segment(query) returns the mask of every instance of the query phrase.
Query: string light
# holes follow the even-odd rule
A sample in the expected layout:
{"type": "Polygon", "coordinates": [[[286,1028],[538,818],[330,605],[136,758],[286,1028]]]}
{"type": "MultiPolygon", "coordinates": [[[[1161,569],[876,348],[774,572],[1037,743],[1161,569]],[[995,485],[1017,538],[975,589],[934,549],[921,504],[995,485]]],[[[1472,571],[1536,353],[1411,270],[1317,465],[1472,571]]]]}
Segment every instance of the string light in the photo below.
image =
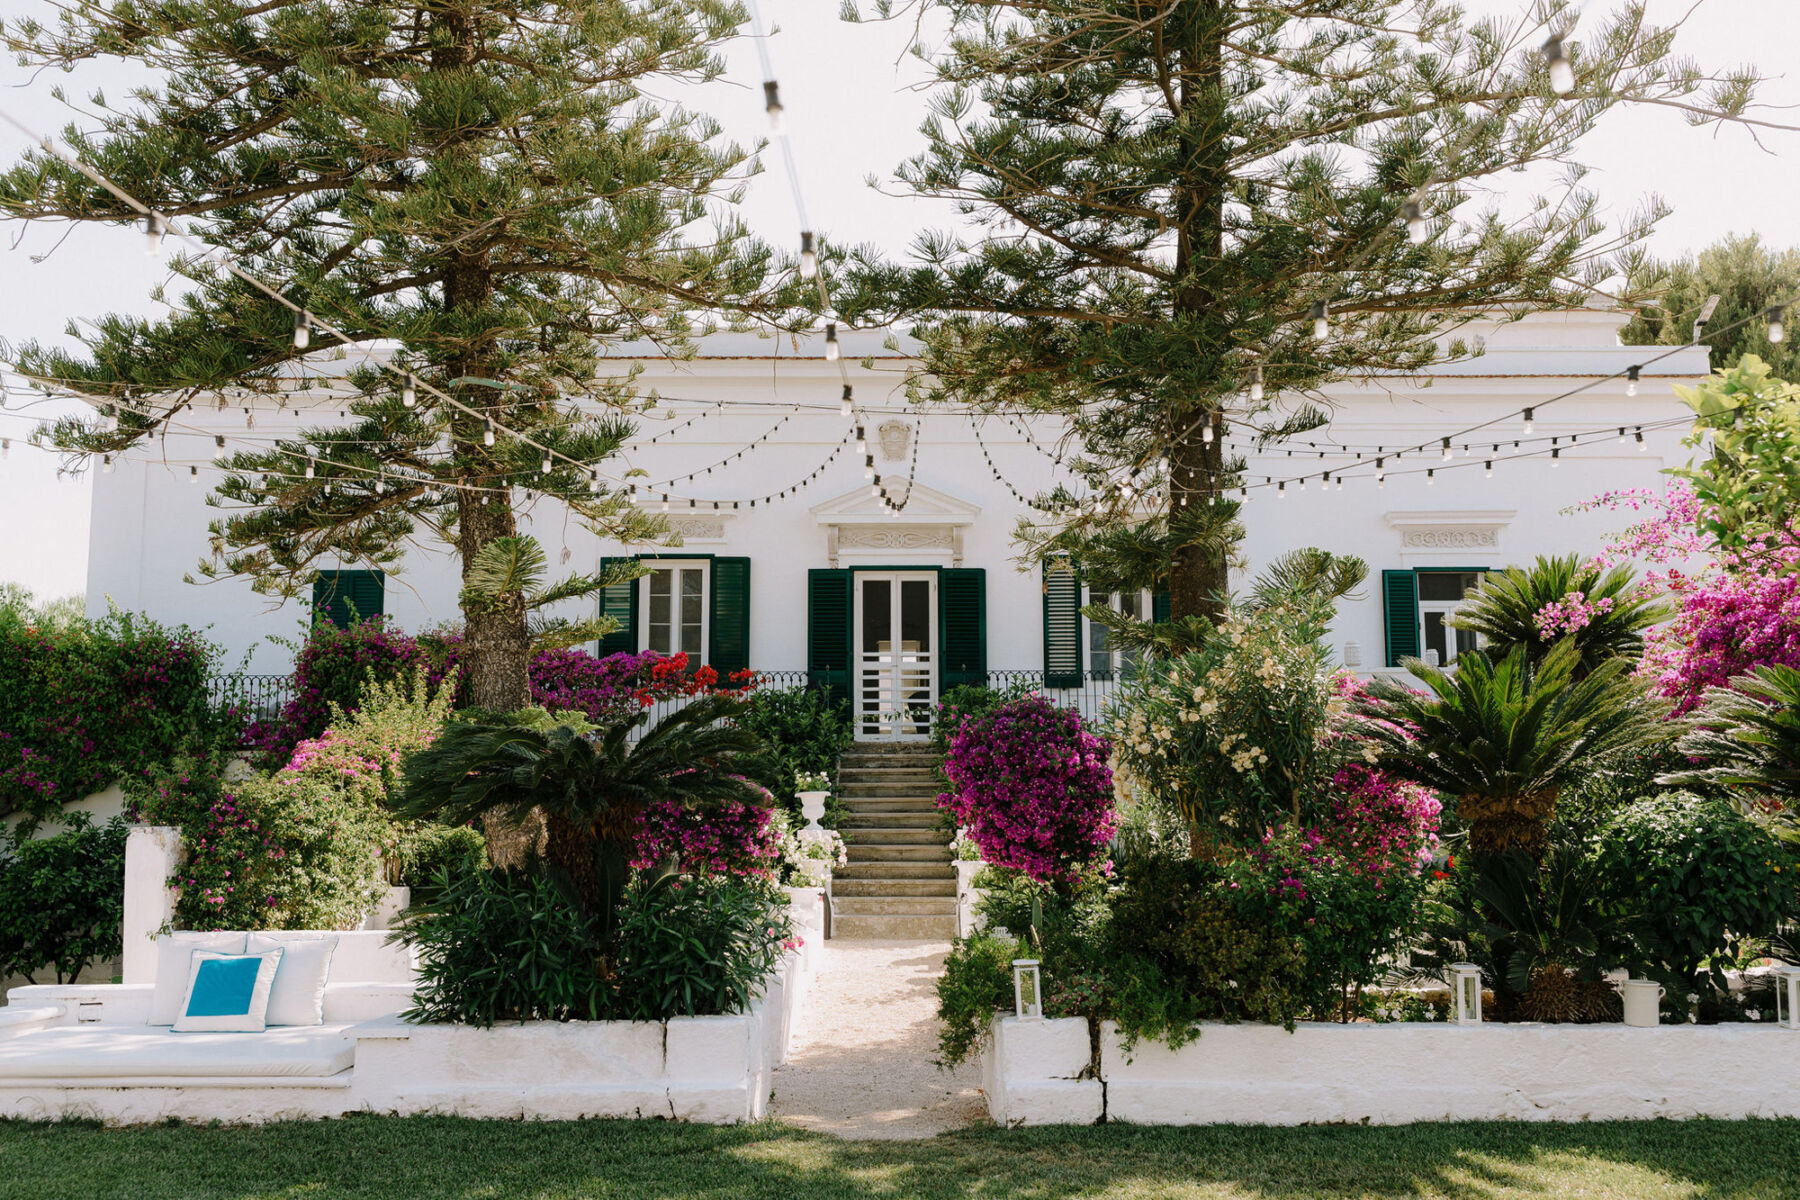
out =
{"type": "MultiPolygon", "coordinates": [[[[875,478],[874,460],[872,455],[866,455],[863,471],[863,476],[866,481],[871,481],[875,478]]],[[[996,478],[998,474],[996,470],[996,478]]]]}
{"type": "Polygon", "coordinates": [[[1767,340],[1775,345],[1783,342],[1785,338],[1785,331],[1783,306],[1773,305],[1767,311],[1767,340]]]}
{"type": "Polygon", "coordinates": [[[407,409],[414,409],[417,404],[417,397],[414,377],[409,373],[404,380],[401,396],[403,407],[407,409]]]}
{"type": "Polygon", "coordinates": [[[146,254],[152,257],[160,257],[163,251],[163,238],[167,227],[165,218],[159,213],[153,211],[146,219],[146,254]]]}
{"type": "Polygon", "coordinates": [[[1619,445],[1624,445],[1627,440],[1627,432],[1625,427],[1619,427],[1617,441],[1619,445]]]}
{"type": "Polygon", "coordinates": [[[1534,407],[1526,407],[1523,411],[1523,433],[1528,436],[1533,432],[1534,426],[1534,407]]]}
{"type": "Polygon", "coordinates": [[[197,466],[190,465],[189,470],[189,483],[198,483],[198,470],[197,466]]]}
{"type": "Polygon", "coordinates": [[[1278,486],[1277,499],[1286,499],[1286,482],[1282,481],[1278,486]]]}
{"type": "Polygon", "coordinates": [[[109,474],[113,473],[114,465],[114,456],[111,454],[103,454],[102,459],[102,474],[109,474]]]}
{"type": "Polygon", "coordinates": [[[836,362],[840,357],[840,350],[837,333],[837,326],[835,322],[827,322],[825,329],[825,343],[824,356],[827,361],[836,362]]]}
{"type": "Polygon", "coordinates": [[[1435,468],[1426,470],[1426,484],[1430,486],[1435,484],[1435,468]]]}
{"type": "Polygon", "coordinates": [[[1376,479],[1378,484],[1383,483],[1385,478],[1385,459],[1379,456],[1376,460],[1376,479]]]}
{"type": "Polygon", "coordinates": [[[1215,434],[1212,421],[1210,419],[1202,428],[1202,440],[1204,444],[1209,445],[1213,443],[1215,439],[1215,434]]]}
{"type": "Polygon", "coordinates": [[[867,442],[864,426],[858,424],[855,430],[855,449],[858,454],[867,454],[868,451],[867,442]]]}
{"type": "Polygon", "coordinates": [[[766,80],[763,85],[765,100],[765,110],[772,131],[781,132],[783,107],[780,98],[778,81],[766,80]]]}
{"type": "Polygon", "coordinates": [[[1311,306],[1311,315],[1313,323],[1313,338],[1321,341],[1327,339],[1330,333],[1328,304],[1323,301],[1315,301],[1311,306]]]}
{"type": "Polygon", "coordinates": [[[1647,445],[1641,427],[1636,430],[1634,435],[1638,450],[1642,452],[1647,450],[1647,445]]]}
{"type": "Polygon", "coordinates": [[[305,479],[310,480],[315,479],[315,461],[309,458],[305,467],[304,474],[305,479]]]}
{"type": "Polygon", "coordinates": [[[1551,35],[1543,45],[1542,50],[1549,66],[1549,79],[1552,90],[1563,99],[1573,98],[1576,90],[1576,79],[1572,65],[1566,54],[1561,35],[1551,35]]]}
{"type": "Polygon", "coordinates": [[[484,446],[491,447],[495,445],[495,427],[492,416],[485,417],[485,423],[483,437],[484,446]]]}
{"type": "Polygon", "coordinates": [[[1442,438],[1442,460],[1446,462],[1452,461],[1454,457],[1451,445],[1450,437],[1446,436],[1442,438]]]}
{"type": "Polygon", "coordinates": [[[803,231],[800,236],[801,242],[798,271],[801,280],[811,280],[816,278],[818,271],[818,264],[813,231],[803,231]]]}
{"type": "Polygon", "coordinates": [[[1491,460],[1484,460],[1484,474],[1486,478],[1493,478],[1493,464],[1491,460]]]}
{"type": "Polygon", "coordinates": [[[1258,363],[1253,366],[1251,382],[1248,391],[1250,401],[1254,404],[1259,404],[1264,400],[1265,394],[1263,367],[1258,363]]]}
{"type": "Polygon", "coordinates": [[[1551,452],[1551,458],[1550,465],[1553,469],[1559,466],[1560,458],[1560,448],[1553,448],[1551,452]]]}
{"type": "Polygon", "coordinates": [[[1628,368],[1626,393],[1627,397],[1633,397],[1637,395],[1641,369],[1639,365],[1633,365],[1628,368]]]}
{"type": "Polygon", "coordinates": [[[840,416],[846,418],[854,416],[853,391],[852,385],[843,384],[840,407],[840,416]]]}
{"type": "Polygon", "coordinates": [[[539,473],[548,475],[551,472],[553,465],[550,457],[547,453],[542,460],[539,473]]]}
{"type": "Polygon", "coordinates": [[[1416,245],[1425,243],[1429,236],[1429,227],[1424,215],[1423,206],[1418,198],[1406,200],[1402,209],[1409,241],[1416,245]]]}
{"type": "Polygon", "coordinates": [[[309,347],[311,339],[311,323],[310,314],[303,309],[295,313],[292,343],[295,349],[304,351],[309,347]]]}

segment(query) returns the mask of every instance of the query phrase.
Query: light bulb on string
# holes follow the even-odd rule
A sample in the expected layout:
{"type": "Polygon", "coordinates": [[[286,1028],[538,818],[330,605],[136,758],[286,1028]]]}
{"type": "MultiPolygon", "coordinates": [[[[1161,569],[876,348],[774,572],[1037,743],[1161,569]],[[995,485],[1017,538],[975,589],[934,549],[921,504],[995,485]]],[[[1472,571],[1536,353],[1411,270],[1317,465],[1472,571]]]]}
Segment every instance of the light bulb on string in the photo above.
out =
{"type": "Polygon", "coordinates": [[[1426,473],[1427,475],[1426,484],[1430,486],[1435,484],[1435,468],[1428,468],[1426,473]]]}
{"type": "Polygon", "coordinates": [[[1553,469],[1559,466],[1560,460],[1560,448],[1553,448],[1551,452],[1551,460],[1550,465],[1553,469]]]}
{"type": "Polygon", "coordinates": [[[784,110],[780,98],[778,81],[768,80],[763,83],[765,99],[765,109],[771,130],[780,133],[782,126],[782,115],[784,110]]]}
{"type": "Polygon", "coordinates": [[[151,212],[146,219],[146,254],[152,257],[159,257],[163,251],[163,239],[167,226],[165,219],[160,213],[151,212]]]}
{"type": "Polygon", "coordinates": [[[1329,319],[1329,309],[1327,303],[1322,301],[1316,301],[1311,304],[1311,315],[1313,323],[1313,337],[1317,340],[1324,340],[1329,337],[1330,330],[1329,319]]]}
{"type": "Polygon", "coordinates": [[[1627,440],[1627,430],[1623,427],[1619,427],[1617,440],[1619,445],[1624,445],[1627,440]]]}
{"type": "Polygon", "coordinates": [[[114,460],[113,455],[109,454],[102,455],[102,472],[105,474],[112,474],[114,467],[114,460]]]}
{"type": "Polygon", "coordinates": [[[1265,396],[1265,390],[1262,364],[1258,363],[1253,368],[1251,381],[1248,391],[1249,398],[1252,403],[1261,403],[1265,396]]]}
{"type": "Polygon", "coordinates": [[[1336,481],[1336,490],[1341,492],[1344,487],[1344,478],[1341,472],[1336,481]]]}
{"type": "Polygon", "coordinates": [[[858,454],[867,454],[867,443],[865,430],[863,426],[857,425],[855,432],[855,449],[858,454]]]}
{"type": "MultiPolygon", "coordinates": [[[[853,389],[850,384],[843,384],[840,407],[840,416],[846,418],[854,416],[853,389]]],[[[828,358],[834,356],[828,352],[828,358]]]]}
{"type": "Polygon", "coordinates": [[[407,409],[414,409],[417,404],[416,386],[414,376],[409,374],[404,377],[404,381],[401,396],[403,407],[407,409]]]}
{"type": "Polygon", "coordinates": [[[245,427],[252,430],[255,426],[254,413],[249,406],[245,406],[243,410],[245,415],[245,427]]]}
{"type": "Polygon", "coordinates": [[[1574,96],[1576,89],[1576,79],[1571,62],[1568,58],[1560,35],[1551,35],[1543,45],[1542,51],[1548,63],[1550,84],[1553,91],[1561,98],[1568,99],[1574,96]]]}
{"type": "Polygon", "coordinates": [[[1385,462],[1384,458],[1378,457],[1375,464],[1376,468],[1375,476],[1378,484],[1384,483],[1385,477],[1385,462]]]}
{"type": "Polygon", "coordinates": [[[661,495],[660,510],[663,514],[670,511],[669,498],[666,493],[661,495]]]}
{"type": "Polygon", "coordinates": [[[1785,340],[1784,310],[1782,306],[1776,305],[1770,307],[1767,311],[1767,340],[1777,345],[1785,340]]]}
{"type": "Polygon", "coordinates": [[[1454,456],[1451,445],[1450,438],[1447,436],[1442,439],[1442,460],[1446,462],[1452,461],[1454,456]]]}
{"type": "Polygon", "coordinates": [[[309,347],[311,338],[311,318],[308,312],[301,310],[295,314],[294,325],[292,339],[293,347],[298,350],[305,350],[309,347]]]}
{"type": "Polygon", "coordinates": [[[865,462],[863,470],[863,477],[867,480],[873,480],[875,474],[874,467],[874,461],[872,456],[865,456],[865,462]]]}
{"type": "Polygon", "coordinates": [[[1210,419],[1202,428],[1202,439],[1203,443],[1208,445],[1212,444],[1215,439],[1215,433],[1210,419]]]}
{"type": "Polygon", "coordinates": [[[190,465],[189,470],[189,483],[197,483],[198,479],[198,471],[197,466],[190,465]]]}
{"type": "Polygon", "coordinates": [[[1278,484],[1278,490],[1277,495],[1278,499],[1286,499],[1286,483],[1284,481],[1278,484]]]}
{"type": "Polygon", "coordinates": [[[812,231],[803,231],[800,236],[801,242],[798,269],[799,277],[803,280],[811,280],[817,277],[818,267],[814,235],[812,231]]]}
{"type": "Polygon", "coordinates": [[[546,452],[543,457],[541,462],[540,469],[540,474],[550,474],[553,465],[550,454],[546,452]]]}
{"type": "Polygon", "coordinates": [[[1493,464],[1491,460],[1484,460],[1484,474],[1486,478],[1492,478],[1493,474],[1493,464]]]}
{"type": "Polygon", "coordinates": [[[1635,432],[1634,435],[1638,451],[1642,452],[1647,450],[1647,444],[1640,426],[1635,432]]]}
{"type": "Polygon", "coordinates": [[[827,322],[825,329],[825,343],[824,356],[827,361],[837,361],[840,357],[840,349],[837,332],[837,326],[835,322],[827,322]]]}
{"type": "Polygon", "coordinates": [[[1534,426],[1534,408],[1530,407],[1526,407],[1523,411],[1523,433],[1528,436],[1533,432],[1534,426]]]}
{"type": "Polygon", "coordinates": [[[589,491],[594,494],[598,494],[600,490],[600,479],[597,471],[591,471],[589,479],[589,491]]]}
{"type": "Polygon", "coordinates": [[[495,427],[492,416],[485,417],[485,423],[483,437],[483,442],[485,446],[491,447],[495,445],[495,427]]]}
{"type": "Polygon", "coordinates": [[[1402,211],[1409,241],[1416,245],[1425,243],[1429,237],[1429,225],[1425,218],[1422,203],[1418,198],[1407,199],[1403,206],[1402,211]]]}
{"type": "Polygon", "coordinates": [[[308,480],[314,479],[316,475],[314,460],[308,459],[304,472],[304,477],[308,480]]]}
{"type": "Polygon", "coordinates": [[[1639,365],[1628,366],[1626,397],[1635,397],[1638,393],[1638,387],[1641,370],[1639,365]]]}

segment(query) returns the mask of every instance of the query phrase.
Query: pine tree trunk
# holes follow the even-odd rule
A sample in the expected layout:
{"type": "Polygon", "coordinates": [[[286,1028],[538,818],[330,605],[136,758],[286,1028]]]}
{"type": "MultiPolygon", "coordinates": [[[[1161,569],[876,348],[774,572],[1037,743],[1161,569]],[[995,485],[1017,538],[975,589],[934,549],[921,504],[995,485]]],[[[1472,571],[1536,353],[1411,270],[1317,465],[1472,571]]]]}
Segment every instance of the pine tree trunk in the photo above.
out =
{"type": "MultiPolygon", "coordinates": [[[[1183,326],[1196,330],[1195,370],[1202,377],[1215,374],[1231,341],[1217,293],[1216,276],[1223,252],[1226,148],[1222,134],[1226,103],[1222,85],[1222,12],[1218,0],[1193,0],[1172,10],[1170,33],[1178,67],[1183,180],[1176,196],[1178,230],[1173,307],[1183,326]]],[[[1188,507],[1212,505],[1223,500],[1223,437],[1206,442],[1205,429],[1218,412],[1215,400],[1206,397],[1200,405],[1163,403],[1170,424],[1165,434],[1171,481],[1171,518],[1188,507]]],[[[1169,589],[1171,618],[1220,616],[1229,584],[1228,547],[1222,544],[1180,546],[1170,558],[1169,589]]]]}

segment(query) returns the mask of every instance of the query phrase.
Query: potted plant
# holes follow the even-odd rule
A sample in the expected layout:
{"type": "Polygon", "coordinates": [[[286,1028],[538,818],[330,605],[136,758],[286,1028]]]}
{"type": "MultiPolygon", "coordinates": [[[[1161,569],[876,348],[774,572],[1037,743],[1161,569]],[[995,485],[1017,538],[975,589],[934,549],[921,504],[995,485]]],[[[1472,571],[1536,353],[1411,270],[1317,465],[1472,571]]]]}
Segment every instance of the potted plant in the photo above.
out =
{"type": "Polygon", "coordinates": [[[822,832],[818,821],[824,816],[826,804],[831,794],[831,780],[829,774],[822,772],[800,772],[795,775],[795,790],[801,805],[802,815],[807,822],[802,834],[822,832]]]}

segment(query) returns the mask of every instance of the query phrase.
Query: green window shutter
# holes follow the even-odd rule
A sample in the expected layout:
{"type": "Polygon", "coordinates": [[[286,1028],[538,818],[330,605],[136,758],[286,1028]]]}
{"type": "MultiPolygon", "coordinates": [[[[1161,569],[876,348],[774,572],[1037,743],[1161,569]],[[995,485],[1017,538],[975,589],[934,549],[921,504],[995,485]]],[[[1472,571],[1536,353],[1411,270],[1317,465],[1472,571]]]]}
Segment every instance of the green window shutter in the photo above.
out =
{"type": "Polygon", "coordinates": [[[1046,688],[1080,687],[1082,680],[1081,601],[1080,578],[1072,568],[1045,562],[1043,572],[1043,664],[1046,688]]]}
{"type": "Polygon", "coordinates": [[[1171,599],[1169,591],[1165,589],[1152,592],[1152,611],[1151,618],[1154,623],[1161,623],[1168,622],[1171,618],[1171,599]]]}
{"type": "Polygon", "coordinates": [[[330,570],[319,572],[313,587],[313,609],[315,622],[323,619],[340,628],[383,615],[385,594],[384,572],[372,570],[330,570]]]}
{"type": "Polygon", "coordinates": [[[1384,570],[1382,574],[1385,624],[1386,666],[1399,667],[1402,658],[1419,656],[1420,637],[1416,574],[1409,570],[1384,570]]]}
{"type": "MultiPolygon", "coordinates": [[[[609,617],[618,622],[618,628],[601,638],[597,647],[597,655],[603,657],[617,653],[635,653],[638,648],[638,579],[634,579],[601,589],[599,608],[601,617],[609,617]]],[[[616,562],[632,561],[628,558],[607,558],[601,560],[600,567],[603,572],[616,562]]]]}
{"type": "Polygon", "coordinates": [[[840,697],[849,695],[851,671],[852,571],[840,569],[809,569],[808,574],[808,685],[818,689],[835,689],[840,697]]]}
{"type": "Polygon", "coordinates": [[[941,669],[939,691],[963,684],[985,685],[987,681],[985,587],[985,570],[980,568],[941,569],[939,576],[941,669]]]}
{"type": "Polygon", "coordinates": [[[723,679],[733,672],[749,669],[750,664],[750,559],[746,557],[715,557],[712,562],[710,607],[709,662],[723,679]]]}

